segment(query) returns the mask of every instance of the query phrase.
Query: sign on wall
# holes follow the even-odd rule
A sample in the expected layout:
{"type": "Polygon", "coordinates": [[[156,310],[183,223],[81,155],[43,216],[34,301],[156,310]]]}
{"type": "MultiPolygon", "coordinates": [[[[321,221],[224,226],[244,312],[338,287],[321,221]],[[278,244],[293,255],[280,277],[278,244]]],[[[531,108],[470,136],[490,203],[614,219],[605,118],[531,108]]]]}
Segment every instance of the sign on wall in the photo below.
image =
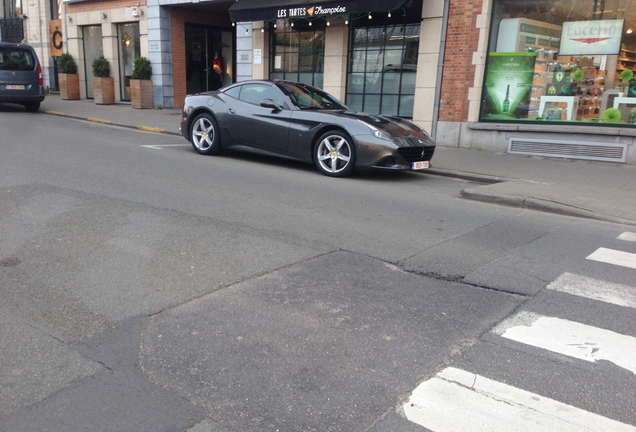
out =
{"type": "Polygon", "coordinates": [[[62,27],[61,20],[49,20],[49,36],[51,56],[55,57],[63,55],[63,40],[62,27]]]}
{"type": "Polygon", "coordinates": [[[619,55],[622,32],[624,24],[624,19],[581,21],[563,23],[559,55],[619,55]]]}

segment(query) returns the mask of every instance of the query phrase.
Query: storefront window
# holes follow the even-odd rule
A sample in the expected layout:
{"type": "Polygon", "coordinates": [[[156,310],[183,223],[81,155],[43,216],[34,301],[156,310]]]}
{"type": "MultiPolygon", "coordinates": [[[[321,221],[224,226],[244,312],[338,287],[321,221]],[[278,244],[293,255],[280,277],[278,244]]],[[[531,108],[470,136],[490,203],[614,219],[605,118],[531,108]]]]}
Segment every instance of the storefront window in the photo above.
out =
{"type": "Polygon", "coordinates": [[[119,51],[119,62],[120,82],[121,100],[127,101],[131,100],[130,89],[130,82],[135,58],[140,57],[140,37],[139,22],[132,23],[117,24],[118,31],[119,51]]]}
{"type": "Polygon", "coordinates": [[[294,22],[287,20],[277,20],[271,29],[272,38],[271,45],[270,79],[283,79],[302,83],[322,88],[324,76],[324,50],[325,20],[301,20],[294,22]]]}
{"type": "Polygon", "coordinates": [[[354,28],[352,31],[347,90],[347,105],[354,110],[393,115],[411,118],[413,114],[413,109],[420,28],[419,24],[392,24],[373,27],[354,28]]]}
{"type": "Polygon", "coordinates": [[[636,0],[540,0],[529,2],[514,0],[495,0],[481,110],[481,121],[542,122],[569,122],[597,124],[636,124],[636,80],[630,79],[636,67],[636,32],[636,22],[629,19],[636,11],[636,0]]]}

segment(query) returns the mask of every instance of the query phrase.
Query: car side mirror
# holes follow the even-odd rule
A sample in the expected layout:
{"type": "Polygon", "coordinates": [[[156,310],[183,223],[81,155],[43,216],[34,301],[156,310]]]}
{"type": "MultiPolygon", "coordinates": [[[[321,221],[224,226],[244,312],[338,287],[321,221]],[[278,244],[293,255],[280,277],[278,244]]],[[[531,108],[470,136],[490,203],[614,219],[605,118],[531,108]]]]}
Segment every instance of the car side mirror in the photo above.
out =
{"type": "Polygon", "coordinates": [[[280,105],[276,104],[273,100],[269,99],[264,99],[260,102],[260,106],[267,108],[270,108],[275,111],[280,111],[283,109],[280,105]]]}

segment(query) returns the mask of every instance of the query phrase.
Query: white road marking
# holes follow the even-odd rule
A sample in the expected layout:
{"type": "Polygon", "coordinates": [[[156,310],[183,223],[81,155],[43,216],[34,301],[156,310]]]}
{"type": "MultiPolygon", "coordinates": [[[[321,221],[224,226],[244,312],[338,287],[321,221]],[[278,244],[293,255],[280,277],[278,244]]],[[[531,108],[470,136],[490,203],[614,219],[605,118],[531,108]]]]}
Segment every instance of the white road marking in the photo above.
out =
{"type": "Polygon", "coordinates": [[[607,360],[636,374],[636,338],[611,331],[555,317],[547,317],[532,313],[521,312],[505,320],[492,331],[506,338],[568,356],[591,362],[595,362],[599,360],[607,360]]]}
{"type": "Polygon", "coordinates": [[[174,147],[179,146],[179,147],[183,146],[187,146],[187,144],[175,144],[173,145],[141,145],[141,147],[149,148],[152,149],[163,150],[164,147],[174,147]]]}
{"type": "Polygon", "coordinates": [[[622,240],[636,242],[636,233],[632,232],[625,232],[623,233],[617,237],[617,239],[622,240]]]}
{"type": "Polygon", "coordinates": [[[603,248],[600,248],[586,258],[588,259],[631,268],[636,269],[636,254],[632,253],[624,252],[611,249],[603,248]]]}
{"type": "Polygon", "coordinates": [[[563,292],[579,296],[627,307],[636,308],[636,288],[627,285],[617,284],[569,273],[564,273],[548,285],[547,289],[563,292]]]}
{"type": "Polygon", "coordinates": [[[513,431],[536,432],[540,431],[579,432],[583,431],[594,432],[636,432],[636,427],[619,422],[536,394],[471,373],[455,368],[447,368],[416,388],[408,401],[403,407],[406,416],[409,420],[435,432],[455,432],[460,431],[483,432],[508,432],[513,431]]]}

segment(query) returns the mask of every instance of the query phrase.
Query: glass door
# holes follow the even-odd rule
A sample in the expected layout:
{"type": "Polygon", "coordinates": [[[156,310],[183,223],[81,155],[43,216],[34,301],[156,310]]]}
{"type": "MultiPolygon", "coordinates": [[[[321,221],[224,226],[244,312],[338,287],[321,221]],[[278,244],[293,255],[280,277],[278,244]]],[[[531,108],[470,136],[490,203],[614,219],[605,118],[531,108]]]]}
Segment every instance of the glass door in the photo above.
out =
{"type": "Polygon", "coordinates": [[[118,24],[118,40],[119,62],[120,88],[121,96],[121,100],[126,101],[131,101],[130,90],[130,81],[133,69],[133,63],[136,58],[141,56],[140,47],[140,39],[139,22],[131,23],[118,24]]]}
{"type": "Polygon", "coordinates": [[[102,35],[102,29],[100,24],[95,26],[86,26],[82,28],[82,32],[84,44],[84,62],[86,81],[87,98],[92,99],[94,96],[92,81],[93,76],[92,69],[92,64],[94,60],[103,54],[102,35]]]}
{"type": "Polygon", "coordinates": [[[188,94],[203,92],[208,90],[208,76],[211,66],[208,60],[208,37],[207,30],[203,28],[186,25],[186,33],[185,37],[186,47],[186,89],[188,94]]]}

